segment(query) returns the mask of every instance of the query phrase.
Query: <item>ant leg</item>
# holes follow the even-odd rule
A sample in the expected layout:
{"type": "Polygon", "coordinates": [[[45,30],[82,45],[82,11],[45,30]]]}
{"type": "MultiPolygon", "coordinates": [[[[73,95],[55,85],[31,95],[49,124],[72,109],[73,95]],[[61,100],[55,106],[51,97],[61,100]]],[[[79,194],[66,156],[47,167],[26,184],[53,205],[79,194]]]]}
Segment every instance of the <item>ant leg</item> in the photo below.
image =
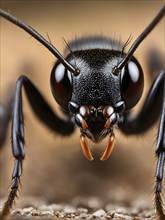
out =
{"type": "Polygon", "coordinates": [[[135,118],[131,118],[131,116],[130,112],[125,115],[124,119],[123,124],[120,124],[119,126],[122,132],[129,135],[133,134],[137,134],[141,133],[145,131],[160,117],[160,120],[158,132],[156,148],[156,154],[158,158],[156,174],[155,200],[156,209],[161,219],[165,219],[165,215],[163,211],[163,204],[161,195],[162,187],[163,174],[165,159],[165,70],[163,70],[157,77],[154,82],[149,92],[146,100],[140,112],[135,118]]]}
{"type": "Polygon", "coordinates": [[[22,107],[22,86],[24,86],[26,94],[33,110],[42,122],[50,128],[62,135],[67,135],[71,134],[74,130],[74,125],[69,121],[64,121],[58,118],[44,99],[40,93],[36,88],[30,81],[26,76],[21,76],[18,80],[16,84],[15,96],[13,112],[12,119],[12,135],[11,133],[12,141],[12,151],[15,158],[15,162],[12,176],[12,180],[11,189],[8,198],[3,207],[2,211],[1,216],[5,216],[9,213],[12,206],[14,202],[15,197],[17,196],[17,192],[19,188],[20,182],[20,178],[22,174],[22,163],[25,157],[24,142],[24,123],[22,107]]]}
{"type": "Polygon", "coordinates": [[[59,134],[64,136],[72,134],[74,130],[74,124],[70,121],[69,114],[70,113],[65,112],[66,116],[68,116],[68,120],[63,120],[57,117],[54,112],[48,104],[41,94],[28,78],[25,76],[21,76],[19,80],[24,84],[25,91],[29,102],[31,106],[33,111],[38,118],[50,129],[59,134]]]}
{"type": "Polygon", "coordinates": [[[12,180],[11,189],[8,198],[3,207],[2,211],[1,216],[5,216],[9,213],[15,198],[17,196],[17,192],[19,187],[20,181],[20,177],[22,174],[22,162],[25,156],[24,145],[24,126],[23,121],[22,104],[21,83],[22,85],[21,80],[18,80],[17,84],[16,85],[15,97],[13,110],[12,121],[12,129],[11,133],[12,149],[13,156],[15,157],[15,162],[12,176],[12,180]]]}
{"type": "Polygon", "coordinates": [[[163,212],[162,197],[161,199],[162,184],[164,171],[165,157],[165,82],[164,84],[164,89],[163,104],[160,121],[159,126],[157,141],[156,150],[156,154],[158,158],[157,164],[156,177],[155,197],[155,202],[156,208],[161,219],[165,219],[165,213],[163,212]]]}

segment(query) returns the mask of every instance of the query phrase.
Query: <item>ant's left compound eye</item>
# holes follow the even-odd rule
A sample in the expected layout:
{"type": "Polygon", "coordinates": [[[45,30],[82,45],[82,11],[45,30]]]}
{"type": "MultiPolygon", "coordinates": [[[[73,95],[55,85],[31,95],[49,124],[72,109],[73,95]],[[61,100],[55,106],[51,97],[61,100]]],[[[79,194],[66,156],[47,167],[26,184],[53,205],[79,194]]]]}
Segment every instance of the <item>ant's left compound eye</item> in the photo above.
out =
{"type": "Polygon", "coordinates": [[[143,72],[141,67],[137,60],[133,57],[123,69],[122,68],[121,75],[121,94],[126,106],[126,110],[133,108],[137,103],[140,99],[142,95],[144,85],[144,81],[143,72]]]}
{"type": "Polygon", "coordinates": [[[57,62],[53,68],[51,74],[50,80],[51,88],[52,93],[55,99],[60,106],[65,109],[68,109],[68,104],[71,98],[72,92],[72,87],[73,83],[72,80],[72,76],[70,72],[70,71],[67,70],[61,63],[57,62]]]}

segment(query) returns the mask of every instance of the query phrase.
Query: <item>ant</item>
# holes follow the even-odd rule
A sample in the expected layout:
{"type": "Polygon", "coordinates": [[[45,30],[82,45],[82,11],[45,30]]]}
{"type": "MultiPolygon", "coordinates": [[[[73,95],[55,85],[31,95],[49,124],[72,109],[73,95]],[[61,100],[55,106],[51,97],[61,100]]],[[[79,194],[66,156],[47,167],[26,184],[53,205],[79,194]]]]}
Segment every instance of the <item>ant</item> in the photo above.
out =
{"type": "Polygon", "coordinates": [[[47,48],[58,60],[51,71],[50,80],[51,90],[55,100],[61,108],[61,110],[66,116],[68,120],[63,120],[58,118],[36,87],[27,76],[20,76],[16,84],[15,94],[12,118],[12,150],[15,161],[12,177],[12,183],[10,192],[8,198],[3,207],[1,216],[5,216],[9,213],[20,186],[20,178],[22,175],[22,163],[25,157],[24,140],[24,118],[22,108],[22,87],[24,87],[27,97],[32,108],[41,121],[51,129],[63,136],[69,135],[74,132],[77,126],[80,130],[80,144],[84,154],[88,160],[92,161],[93,157],[88,146],[87,139],[91,139],[96,144],[109,135],[109,140],[101,160],[104,161],[110,156],[115,144],[115,135],[114,130],[117,126],[125,135],[134,134],[139,134],[149,129],[156,120],[160,117],[156,147],[157,162],[155,192],[155,207],[160,218],[164,219],[165,215],[163,207],[163,200],[161,195],[165,157],[165,70],[160,71],[153,83],[149,91],[144,104],[138,115],[132,118],[131,109],[136,106],[142,95],[144,84],[144,79],[142,67],[133,55],[137,48],[141,43],[150,33],[162,18],[165,14],[165,5],[134,42],[126,54],[124,50],[130,41],[130,37],[125,44],[120,48],[118,42],[114,43],[113,48],[111,40],[105,37],[89,37],[76,39],[68,44],[69,50],[66,51],[65,57],[49,42],[31,27],[4,10],[0,9],[0,16],[8,20],[28,33],[47,48]]]}

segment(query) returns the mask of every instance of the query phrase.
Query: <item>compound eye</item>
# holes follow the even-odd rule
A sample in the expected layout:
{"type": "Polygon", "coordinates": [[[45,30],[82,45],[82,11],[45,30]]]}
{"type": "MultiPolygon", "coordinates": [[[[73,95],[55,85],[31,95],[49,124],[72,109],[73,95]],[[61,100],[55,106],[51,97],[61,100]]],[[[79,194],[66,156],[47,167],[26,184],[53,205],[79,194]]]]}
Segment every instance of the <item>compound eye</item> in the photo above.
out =
{"type": "Polygon", "coordinates": [[[57,63],[53,68],[51,74],[50,80],[51,88],[52,93],[55,99],[60,106],[65,109],[68,110],[68,104],[71,98],[72,93],[72,89],[73,81],[71,73],[60,63],[58,61],[57,63]]]}
{"type": "Polygon", "coordinates": [[[121,75],[121,94],[126,106],[126,110],[133,108],[137,103],[140,99],[142,95],[144,85],[144,81],[143,72],[141,67],[137,60],[133,57],[123,69],[122,68],[121,75]]]}

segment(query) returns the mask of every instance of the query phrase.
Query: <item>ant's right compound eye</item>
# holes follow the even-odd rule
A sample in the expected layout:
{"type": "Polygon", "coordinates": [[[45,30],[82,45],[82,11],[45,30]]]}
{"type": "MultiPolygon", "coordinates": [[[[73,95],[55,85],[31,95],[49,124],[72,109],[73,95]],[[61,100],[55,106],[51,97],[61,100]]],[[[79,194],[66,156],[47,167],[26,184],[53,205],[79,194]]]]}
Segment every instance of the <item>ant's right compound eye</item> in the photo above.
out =
{"type": "Polygon", "coordinates": [[[57,102],[62,108],[67,109],[68,109],[68,104],[70,100],[72,95],[72,91],[73,81],[71,73],[60,63],[58,61],[53,68],[51,74],[50,78],[51,90],[54,97],[57,102]]]}

